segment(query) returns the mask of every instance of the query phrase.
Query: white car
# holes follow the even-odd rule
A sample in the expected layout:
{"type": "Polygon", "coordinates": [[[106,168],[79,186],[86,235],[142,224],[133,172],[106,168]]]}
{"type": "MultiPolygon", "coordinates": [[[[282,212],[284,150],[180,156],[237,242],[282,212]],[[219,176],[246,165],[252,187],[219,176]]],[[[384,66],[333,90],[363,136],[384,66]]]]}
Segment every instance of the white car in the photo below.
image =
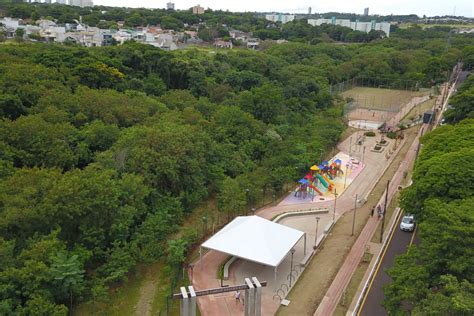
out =
{"type": "Polygon", "coordinates": [[[401,223],[400,224],[400,228],[402,231],[406,231],[410,232],[414,231],[415,225],[415,220],[413,215],[405,215],[402,219],[401,223]]]}

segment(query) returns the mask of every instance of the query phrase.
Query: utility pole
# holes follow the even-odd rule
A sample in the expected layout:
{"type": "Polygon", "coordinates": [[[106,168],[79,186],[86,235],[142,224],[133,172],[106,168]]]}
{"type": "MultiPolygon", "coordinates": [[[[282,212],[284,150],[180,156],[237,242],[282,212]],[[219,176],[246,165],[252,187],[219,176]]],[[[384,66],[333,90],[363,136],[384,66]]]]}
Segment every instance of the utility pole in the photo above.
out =
{"type": "Polygon", "coordinates": [[[315,240],[314,244],[313,249],[316,249],[317,247],[318,230],[318,226],[320,218],[321,217],[316,217],[316,225],[315,236],[315,240]]]}
{"type": "Polygon", "coordinates": [[[357,207],[358,194],[356,194],[355,199],[354,210],[353,214],[352,231],[351,236],[355,235],[354,234],[355,224],[356,211],[357,207]]]}
{"type": "Polygon", "coordinates": [[[349,155],[351,155],[352,147],[352,135],[350,138],[350,142],[349,155]]]}
{"type": "Polygon", "coordinates": [[[390,180],[387,181],[387,186],[386,190],[384,206],[383,210],[382,219],[381,228],[380,239],[380,243],[382,243],[383,237],[384,228],[385,222],[385,217],[387,208],[388,192],[389,188],[390,180]]]}

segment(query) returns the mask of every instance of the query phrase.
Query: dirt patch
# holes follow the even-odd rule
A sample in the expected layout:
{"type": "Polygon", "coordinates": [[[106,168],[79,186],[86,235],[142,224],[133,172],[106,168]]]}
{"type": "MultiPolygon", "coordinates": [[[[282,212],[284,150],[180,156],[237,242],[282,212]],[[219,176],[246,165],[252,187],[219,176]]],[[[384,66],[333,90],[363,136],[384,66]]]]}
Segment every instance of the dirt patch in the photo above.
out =
{"type": "Polygon", "coordinates": [[[140,298],[135,308],[135,314],[138,315],[148,316],[152,314],[151,313],[152,303],[155,295],[156,287],[154,280],[147,279],[147,280],[140,289],[140,298]]]}
{"type": "Polygon", "coordinates": [[[352,225],[352,212],[345,213],[337,222],[333,230],[329,235],[318,254],[313,259],[303,273],[301,278],[287,297],[291,302],[289,306],[279,309],[277,315],[312,315],[317,308],[355,241],[365,225],[370,215],[371,208],[378,202],[385,189],[387,181],[392,178],[409,149],[418,132],[418,128],[413,128],[406,131],[405,136],[407,139],[400,151],[379,181],[370,195],[367,202],[357,210],[355,230],[354,236],[350,236],[352,225]]]}

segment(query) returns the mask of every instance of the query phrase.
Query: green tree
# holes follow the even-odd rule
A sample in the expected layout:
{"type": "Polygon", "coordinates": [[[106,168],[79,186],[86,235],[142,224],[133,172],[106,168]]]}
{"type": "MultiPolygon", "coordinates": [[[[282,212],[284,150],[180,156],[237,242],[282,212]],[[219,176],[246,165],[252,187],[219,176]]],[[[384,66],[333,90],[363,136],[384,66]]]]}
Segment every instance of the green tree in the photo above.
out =
{"type": "Polygon", "coordinates": [[[68,254],[60,252],[53,259],[51,270],[58,287],[59,292],[68,293],[69,295],[70,310],[72,310],[73,304],[73,293],[80,293],[80,289],[83,287],[84,277],[84,271],[77,255],[68,256],[68,254]]]}

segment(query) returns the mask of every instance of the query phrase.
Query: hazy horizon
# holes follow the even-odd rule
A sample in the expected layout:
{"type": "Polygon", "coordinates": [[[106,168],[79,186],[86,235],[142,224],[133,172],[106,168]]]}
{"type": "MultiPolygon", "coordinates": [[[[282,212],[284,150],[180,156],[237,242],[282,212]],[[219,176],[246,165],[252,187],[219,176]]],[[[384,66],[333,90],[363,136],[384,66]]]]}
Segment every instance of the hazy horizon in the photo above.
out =
{"type": "MultiPolygon", "coordinates": [[[[368,0],[357,2],[349,0],[337,0],[325,3],[321,3],[316,1],[300,0],[286,1],[278,0],[248,1],[250,0],[232,1],[192,0],[170,1],[174,3],[176,9],[183,10],[199,4],[204,7],[216,10],[227,10],[237,12],[272,12],[295,13],[308,13],[308,7],[312,7],[312,13],[338,12],[362,14],[365,7],[370,7],[369,14],[390,15],[390,14],[399,15],[416,14],[419,16],[436,16],[451,15],[473,17],[473,2],[469,0],[458,0],[447,2],[437,2],[430,0],[395,0],[391,1],[381,0],[368,0]]],[[[168,0],[136,0],[132,2],[123,0],[94,0],[94,4],[121,7],[126,7],[165,8],[168,0]]]]}

